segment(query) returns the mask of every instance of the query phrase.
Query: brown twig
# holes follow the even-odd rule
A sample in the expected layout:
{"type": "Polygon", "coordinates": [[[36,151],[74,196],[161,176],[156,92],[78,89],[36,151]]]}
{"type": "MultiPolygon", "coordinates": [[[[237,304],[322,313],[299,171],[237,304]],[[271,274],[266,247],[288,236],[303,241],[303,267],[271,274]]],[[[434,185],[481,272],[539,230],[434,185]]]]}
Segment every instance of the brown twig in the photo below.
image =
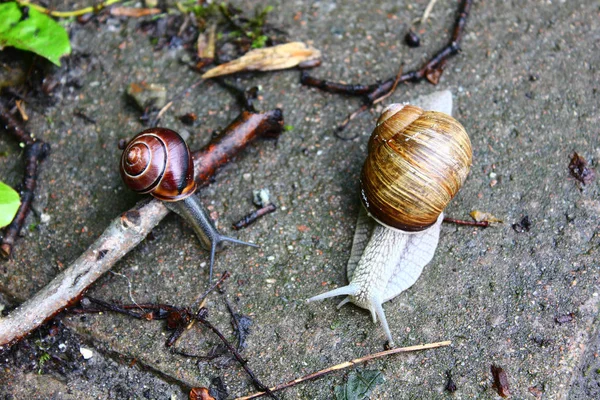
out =
{"type": "Polygon", "coordinates": [[[251,379],[257,388],[263,395],[266,394],[276,399],[277,397],[273,394],[273,390],[261,383],[260,381],[249,367],[248,368],[247,362],[239,353],[235,348],[224,336],[224,335],[205,318],[205,313],[206,309],[202,309],[196,316],[196,320],[209,329],[213,331],[217,335],[240,364],[244,369],[251,379]]]}
{"type": "Polygon", "coordinates": [[[34,196],[34,192],[37,184],[38,169],[39,163],[50,153],[50,146],[42,140],[34,139],[14,117],[4,107],[0,107],[0,119],[3,123],[7,132],[13,136],[21,143],[25,145],[24,157],[26,162],[25,171],[20,192],[20,196],[21,204],[13,220],[5,230],[4,235],[0,244],[0,254],[6,258],[10,256],[16,238],[19,234],[21,230],[26,218],[29,213],[34,196]]]}
{"type": "Polygon", "coordinates": [[[459,225],[469,226],[482,227],[487,227],[490,225],[488,221],[473,221],[456,219],[448,217],[444,217],[443,222],[456,224],[459,225]]]}
{"type": "Polygon", "coordinates": [[[274,203],[270,203],[265,206],[259,209],[254,211],[240,219],[239,221],[235,222],[232,226],[234,230],[238,230],[246,227],[250,225],[263,216],[273,212],[277,209],[274,203]]]}
{"type": "MultiPolygon", "coordinates": [[[[318,378],[334,372],[366,362],[371,360],[390,355],[436,348],[447,346],[452,343],[448,341],[433,343],[392,349],[368,355],[364,357],[353,359],[304,376],[274,387],[269,389],[274,392],[290,387],[294,386],[300,383],[318,378]]],[[[236,398],[236,400],[247,400],[260,397],[266,394],[264,391],[245,396],[236,398]]]]}
{"type": "Polygon", "coordinates": [[[418,69],[402,74],[399,78],[395,77],[390,78],[379,84],[367,85],[346,85],[314,78],[304,71],[301,74],[301,83],[308,86],[313,86],[325,91],[355,96],[364,96],[365,104],[358,110],[352,113],[343,123],[338,126],[337,130],[343,130],[351,120],[363,111],[367,109],[378,99],[388,93],[391,93],[392,88],[399,83],[410,82],[418,82],[425,79],[434,84],[437,84],[448,59],[460,52],[460,48],[459,43],[462,38],[468,15],[472,4],[472,0],[463,0],[459,7],[453,33],[448,44],[437,53],[418,69]]]}
{"type": "MultiPolygon", "coordinates": [[[[140,202],[133,208],[113,220],[101,236],[69,266],[65,269],[33,297],[14,310],[6,318],[0,318],[0,348],[15,342],[29,333],[59,312],[77,301],[89,286],[112,267],[116,262],[142,241],[151,230],[168,214],[168,210],[160,201],[147,199],[140,202]]],[[[255,139],[261,137],[277,137],[283,126],[283,119],[281,110],[274,110],[261,114],[256,114],[244,112],[217,137],[212,140],[205,148],[193,154],[197,182],[201,185],[206,185],[221,166],[229,161],[255,139]]]]}

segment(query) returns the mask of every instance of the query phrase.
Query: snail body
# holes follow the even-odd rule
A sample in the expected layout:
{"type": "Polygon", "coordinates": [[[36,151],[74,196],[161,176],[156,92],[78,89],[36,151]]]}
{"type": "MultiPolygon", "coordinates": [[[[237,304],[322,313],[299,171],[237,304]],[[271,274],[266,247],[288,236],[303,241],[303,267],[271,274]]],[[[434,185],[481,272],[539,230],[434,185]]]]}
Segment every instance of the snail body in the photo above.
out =
{"type": "Polygon", "coordinates": [[[222,247],[223,242],[228,242],[257,247],[256,245],[223,235],[219,232],[198,198],[194,194],[197,188],[194,178],[194,169],[192,156],[186,143],[177,132],[164,128],[150,128],[137,134],[126,146],[121,157],[120,172],[123,180],[128,187],[138,193],[143,194],[149,193],[154,197],[162,201],[167,208],[183,217],[193,228],[203,248],[210,251],[209,283],[212,277],[215,253],[222,247]]]}
{"type": "Polygon", "coordinates": [[[412,105],[392,104],[383,111],[369,140],[367,157],[361,173],[361,197],[362,206],[359,212],[351,253],[347,266],[348,285],[313,297],[308,301],[316,301],[340,295],[347,296],[338,306],[351,302],[370,311],[374,322],[379,319],[389,342],[393,346],[393,338],[386,319],[382,304],[395,297],[415,283],[425,266],[433,257],[437,246],[444,209],[461,187],[468,174],[472,160],[470,141],[462,125],[449,115],[452,108],[451,94],[446,90],[421,100],[430,111],[412,105]]]}

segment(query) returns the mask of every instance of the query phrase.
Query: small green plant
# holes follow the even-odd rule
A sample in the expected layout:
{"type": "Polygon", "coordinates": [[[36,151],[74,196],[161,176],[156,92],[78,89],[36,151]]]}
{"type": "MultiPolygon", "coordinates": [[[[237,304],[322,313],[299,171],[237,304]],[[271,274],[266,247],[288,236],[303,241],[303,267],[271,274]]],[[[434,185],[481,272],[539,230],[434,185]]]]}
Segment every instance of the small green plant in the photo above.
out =
{"type": "Polygon", "coordinates": [[[39,357],[38,362],[38,374],[41,375],[42,373],[43,366],[50,358],[50,354],[46,352],[45,352],[39,357]]]}
{"type": "Polygon", "coordinates": [[[9,186],[0,181],[0,228],[5,226],[9,224],[13,219],[20,205],[20,198],[18,193],[13,189],[9,186]]]}

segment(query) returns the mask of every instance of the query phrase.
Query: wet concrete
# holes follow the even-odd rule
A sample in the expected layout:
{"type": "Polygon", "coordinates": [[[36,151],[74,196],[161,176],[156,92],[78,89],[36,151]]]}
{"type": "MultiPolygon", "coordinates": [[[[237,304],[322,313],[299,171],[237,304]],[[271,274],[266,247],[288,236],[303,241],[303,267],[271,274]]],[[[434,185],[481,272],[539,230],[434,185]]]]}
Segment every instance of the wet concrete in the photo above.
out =
{"type": "MultiPolygon", "coordinates": [[[[464,187],[446,211],[449,216],[466,219],[471,210],[489,211],[506,222],[484,230],[444,224],[437,255],[414,286],[383,307],[398,346],[451,339],[451,347],[370,362],[365,368],[381,370],[387,381],[376,388],[372,398],[445,398],[446,370],[450,370],[458,388],[452,398],[496,398],[489,365],[501,365],[507,373],[514,398],[533,398],[539,389],[545,399],[593,398],[597,376],[594,354],[597,348],[599,215],[598,181],[584,187],[568,174],[569,155],[575,150],[596,165],[600,155],[598,91],[600,12],[597,2],[538,2],[525,4],[497,1],[474,4],[460,55],[449,62],[437,88],[427,83],[401,86],[385,103],[404,101],[442,88],[454,92],[455,115],[471,135],[475,163],[464,187]],[[517,232],[511,227],[527,215],[532,223],[529,232],[517,232]]],[[[296,70],[240,78],[240,85],[261,85],[260,109],[282,108],[289,129],[277,143],[257,142],[220,173],[200,195],[224,232],[260,244],[260,250],[232,246],[216,258],[216,272],[231,271],[226,293],[209,297],[210,319],[233,339],[223,296],[227,297],[235,310],[254,320],[244,355],[260,379],[273,385],[343,361],[382,350],[384,334],[365,311],[349,305],[337,311],[335,299],[307,306],[305,298],[345,284],[345,272],[358,206],[358,178],[369,134],[381,106],[359,117],[347,129],[352,141],[337,140],[332,129],[361,101],[301,87],[296,70]],[[279,209],[247,229],[233,233],[229,224],[253,209],[252,190],[268,187],[279,209]]],[[[184,49],[153,51],[148,38],[135,29],[140,21],[111,19],[105,24],[73,28],[73,49],[88,56],[80,62],[82,89],[64,88],[55,106],[32,111],[28,128],[52,144],[53,153],[43,166],[33,214],[11,260],[0,264],[0,289],[7,304],[27,299],[88,247],[112,219],[135,204],[139,197],[124,188],[119,177],[117,141],[142,129],[138,112],[124,97],[128,84],[139,80],[166,85],[170,97],[194,82],[199,77],[180,63],[184,49]],[[90,125],[72,115],[80,107],[98,122],[90,125]]],[[[311,72],[318,77],[364,84],[395,75],[401,63],[409,71],[444,45],[454,22],[455,2],[439,2],[423,32],[421,48],[409,49],[402,40],[412,18],[419,17],[427,2],[375,2],[370,5],[322,1],[316,2],[275,2],[271,21],[287,28],[290,39],[307,41],[323,52],[323,66],[311,72]]],[[[85,318],[65,316],[61,319],[108,363],[122,360],[159,387],[145,398],[184,398],[188,386],[208,386],[212,377],[221,376],[234,397],[254,390],[242,370],[233,363],[226,368],[172,354],[163,346],[168,334],[160,322],[136,321],[123,316],[104,314],[85,318]],[[180,389],[159,394],[165,382],[180,389]]],[[[189,304],[207,285],[207,256],[193,236],[193,230],[171,215],[147,239],[94,285],[89,294],[106,300],[189,304]]],[[[190,148],[198,148],[236,116],[239,110],[229,94],[209,81],[177,103],[166,114],[161,125],[189,133],[190,148]],[[201,118],[198,127],[186,127],[175,117],[193,111],[201,118]]],[[[36,377],[15,366],[5,368],[8,378],[61,399],[65,390],[76,391],[81,378],[67,374],[60,384],[52,373],[36,377]]],[[[332,398],[334,386],[344,383],[344,372],[284,391],[282,398],[332,398]]],[[[0,179],[14,186],[23,170],[19,147],[0,135],[0,179]]],[[[186,333],[177,347],[189,353],[204,354],[219,340],[196,328],[186,333]]],[[[98,398],[120,398],[97,385],[123,386],[132,377],[107,374],[104,380],[88,379],[98,398]]],[[[80,359],[101,376],[103,369],[80,359]]]]}

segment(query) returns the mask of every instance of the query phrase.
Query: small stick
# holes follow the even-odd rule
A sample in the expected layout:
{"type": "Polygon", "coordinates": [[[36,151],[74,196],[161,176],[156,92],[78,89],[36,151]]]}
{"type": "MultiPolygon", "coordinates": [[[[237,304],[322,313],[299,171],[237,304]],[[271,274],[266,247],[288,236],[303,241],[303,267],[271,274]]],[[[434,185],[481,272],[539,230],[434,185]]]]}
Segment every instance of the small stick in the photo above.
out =
{"type": "Polygon", "coordinates": [[[119,2],[123,0],[108,0],[104,2],[97,5],[71,11],[52,11],[41,6],[33,3],[31,3],[27,0],[28,1],[18,1],[19,6],[28,6],[33,8],[43,13],[50,15],[54,17],[63,18],[75,17],[91,13],[96,13],[109,6],[119,2]]]}
{"type": "Polygon", "coordinates": [[[403,67],[401,67],[398,72],[396,79],[391,89],[386,93],[380,97],[374,100],[373,100],[372,104],[374,105],[381,102],[393,94],[395,91],[398,84],[402,75],[402,73],[403,67]]]}
{"type": "Polygon", "coordinates": [[[12,222],[6,227],[4,235],[0,244],[0,254],[7,259],[11,254],[14,243],[21,230],[26,218],[29,213],[34,196],[34,192],[37,185],[38,171],[39,163],[50,153],[50,145],[41,140],[36,140],[32,136],[4,107],[0,107],[0,119],[4,124],[6,130],[20,142],[25,144],[24,156],[26,163],[20,196],[21,203],[12,222]]]}
{"type": "Polygon", "coordinates": [[[303,71],[301,75],[301,83],[308,86],[312,86],[333,93],[340,93],[357,96],[364,96],[365,104],[358,110],[350,114],[337,128],[338,131],[345,129],[349,122],[362,112],[370,107],[375,100],[390,92],[392,88],[400,83],[409,82],[418,82],[425,79],[434,84],[438,83],[442,71],[448,59],[459,53],[460,49],[459,43],[463,36],[466,23],[472,4],[472,0],[463,0],[459,7],[453,32],[448,44],[432,57],[418,69],[403,74],[399,77],[390,78],[379,84],[371,85],[347,85],[314,78],[309,76],[307,72],[303,71]]]}
{"type": "Polygon", "coordinates": [[[448,217],[444,217],[443,222],[452,223],[459,225],[469,226],[482,227],[488,227],[490,222],[486,221],[472,221],[456,219],[448,217]]]}
{"type": "Polygon", "coordinates": [[[195,319],[206,327],[213,331],[221,340],[248,374],[252,380],[257,389],[261,391],[261,396],[266,394],[270,396],[275,399],[278,398],[273,394],[273,390],[261,383],[251,369],[248,367],[247,362],[239,353],[235,348],[224,336],[220,331],[207,320],[202,316],[202,312],[199,312],[195,319]]]}
{"type": "Polygon", "coordinates": [[[265,206],[245,216],[238,221],[233,224],[232,226],[234,230],[238,230],[246,227],[250,225],[263,216],[273,212],[277,209],[274,203],[270,203],[265,206]]]}
{"type": "Polygon", "coordinates": [[[430,1],[426,7],[426,8],[421,18],[420,19],[420,24],[424,24],[427,20],[437,0],[430,0],[430,1]]]}
{"type": "MultiPolygon", "coordinates": [[[[192,311],[197,308],[196,313],[197,315],[204,306],[204,302],[209,293],[211,292],[227,279],[230,277],[230,273],[228,271],[224,271],[224,272],[219,280],[209,287],[209,289],[205,291],[205,293],[198,297],[196,299],[190,308],[192,311]]],[[[194,325],[196,320],[194,317],[190,322],[185,328],[185,330],[190,330],[194,325]]],[[[171,344],[172,346],[178,340],[181,335],[180,335],[174,339],[171,344]]]]}
{"type": "MultiPolygon", "coordinates": [[[[337,371],[363,363],[367,361],[390,355],[436,348],[447,346],[451,344],[451,341],[442,341],[444,342],[439,342],[399,348],[388,350],[372,354],[359,358],[344,362],[304,376],[274,387],[269,389],[273,392],[278,391],[298,384],[306,381],[315,379],[331,373],[337,371]]],[[[257,398],[265,395],[265,391],[253,393],[247,396],[235,398],[235,400],[247,400],[257,398]]]]}

